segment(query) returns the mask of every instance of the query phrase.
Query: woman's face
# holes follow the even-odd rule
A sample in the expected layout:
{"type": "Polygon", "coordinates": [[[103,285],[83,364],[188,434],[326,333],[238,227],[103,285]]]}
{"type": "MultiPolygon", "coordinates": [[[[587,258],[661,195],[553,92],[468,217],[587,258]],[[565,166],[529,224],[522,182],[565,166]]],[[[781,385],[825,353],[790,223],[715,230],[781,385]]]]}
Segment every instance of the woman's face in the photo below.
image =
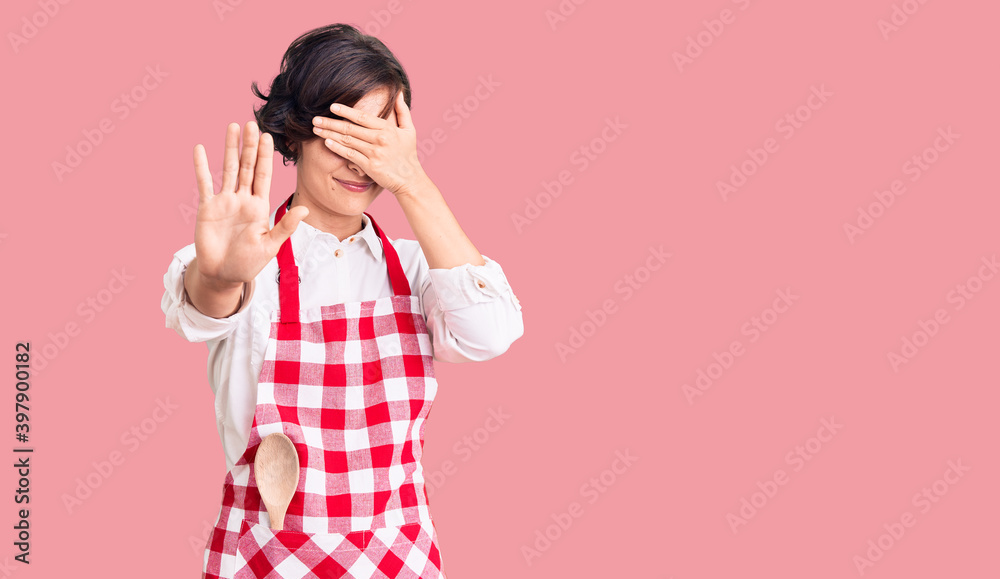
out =
{"type": "MultiPolygon", "coordinates": [[[[310,217],[326,221],[343,221],[341,217],[359,217],[383,190],[356,164],[335,153],[326,146],[322,138],[316,137],[301,144],[302,150],[297,166],[297,178],[296,193],[302,197],[300,202],[310,207],[310,217]],[[358,183],[372,183],[367,189],[361,192],[349,189],[339,181],[358,183]],[[312,214],[317,210],[323,212],[322,216],[312,214]]],[[[389,91],[383,88],[370,91],[353,107],[377,117],[389,99],[389,91]]],[[[394,109],[386,120],[393,123],[397,122],[394,109]]],[[[332,116],[331,112],[321,116],[332,116]]]]}

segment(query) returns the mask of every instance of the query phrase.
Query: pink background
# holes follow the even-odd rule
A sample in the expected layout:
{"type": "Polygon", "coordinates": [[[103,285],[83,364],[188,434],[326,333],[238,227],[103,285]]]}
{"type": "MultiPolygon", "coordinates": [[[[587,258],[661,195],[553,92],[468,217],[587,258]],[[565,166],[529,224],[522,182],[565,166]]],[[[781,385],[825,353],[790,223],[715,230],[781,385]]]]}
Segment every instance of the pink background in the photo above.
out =
{"type": "MultiPolygon", "coordinates": [[[[196,198],[191,148],[201,142],[219,171],[225,125],[252,119],[251,80],[269,86],[286,47],[298,34],[325,24],[344,21],[372,31],[396,53],[413,80],[413,118],[420,138],[446,136],[423,163],[474,244],[502,265],[522,305],[526,332],[505,355],[483,364],[437,365],[440,390],[426,432],[424,467],[438,482],[430,499],[448,577],[643,577],[682,579],[728,577],[997,577],[997,361],[1000,278],[984,264],[998,253],[996,5],[979,2],[768,2],[723,0],[653,8],[642,2],[436,2],[272,3],[244,0],[220,15],[211,2],[68,2],[49,18],[36,0],[4,1],[5,207],[0,218],[7,411],[0,420],[14,462],[14,343],[22,339],[56,354],[33,374],[31,390],[31,565],[14,562],[15,468],[3,469],[1,556],[16,577],[198,577],[205,533],[217,514],[225,465],[206,377],[206,345],[188,343],[164,326],[162,277],[174,252],[193,240],[196,198]],[[113,129],[61,180],[52,167],[103,121],[113,129]],[[166,73],[125,116],[115,99],[142,85],[148,66],[166,73]],[[716,187],[744,162],[751,176],[724,200],[716,187]],[[63,502],[88,476],[100,485],[71,510],[63,502]],[[922,347],[894,369],[890,360],[914,334],[922,347]],[[557,198],[545,197],[542,181],[557,181],[561,172],[572,179],[557,198]],[[574,330],[586,333],[563,360],[556,349],[574,330]],[[783,312],[767,311],[782,290],[798,296],[783,312]],[[26,20],[44,24],[15,49],[10,34],[24,34],[26,20]],[[97,296],[113,299],[92,316],[78,307],[97,296]],[[735,342],[740,353],[728,367],[710,366],[735,342]],[[116,272],[134,276],[118,294],[106,292],[116,272]],[[486,431],[491,408],[509,416],[495,432],[486,431]],[[484,98],[474,96],[481,76],[500,84],[484,98]],[[157,399],[176,406],[166,420],[155,423],[157,399]],[[116,450],[124,459],[104,476],[99,469],[116,450]],[[570,15],[552,27],[545,14],[561,7],[570,15]],[[703,391],[695,385],[700,370],[717,377],[703,391]],[[519,230],[529,200],[543,205],[519,230]],[[766,319],[764,333],[741,330],[756,318],[766,319]],[[619,135],[603,131],[609,118],[626,125],[619,135]],[[898,30],[879,31],[897,8],[898,30]],[[144,425],[153,432],[139,442],[129,432],[144,425]],[[929,160],[915,181],[913,155],[929,160]],[[662,263],[646,259],[660,247],[671,256],[662,263]],[[473,109],[465,119],[448,112],[455,104],[473,109]],[[694,57],[679,67],[674,55],[689,49],[694,57]],[[67,340],[58,336],[70,322],[80,330],[67,340]],[[892,205],[871,209],[879,190],[892,205]],[[585,167],[580,147],[599,152],[585,167]],[[824,418],[843,427],[820,431],[824,418]]],[[[391,236],[414,238],[394,198],[383,194],[371,208],[391,236]]],[[[294,189],[294,169],[277,158],[272,207],[294,189]]]]}

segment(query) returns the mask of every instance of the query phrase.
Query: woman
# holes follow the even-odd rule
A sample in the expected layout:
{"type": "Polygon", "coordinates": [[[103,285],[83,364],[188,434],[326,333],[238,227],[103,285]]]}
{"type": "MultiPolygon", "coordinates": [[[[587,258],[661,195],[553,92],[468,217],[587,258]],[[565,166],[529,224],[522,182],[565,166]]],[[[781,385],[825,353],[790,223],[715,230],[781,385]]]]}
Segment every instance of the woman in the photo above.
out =
{"type": "Polygon", "coordinates": [[[204,147],[195,146],[194,161],[200,194],[194,243],[177,252],[167,272],[162,306],[168,325],[189,341],[207,341],[209,374],[227,466],[220,512],[205,551],[203,577],[443,577],[435,525],[428,506],[421,465],[424,425],[437,389],[432,359],[455,362],[488,360],[501,354],[523,333],[521,309],[499,265],[477,251],[416,159],[416,133],[409,112],[410,90],[406,72],[382,42],[340,23],[313,30],[292,42],[266,97],[253,85],[254,93],[265,101],[244,131],[239,153],[240,127],[234,123],[227,129],[221,193],[214,190],[204,147]],[[292,440],[299,458],[299,480],[281,531],[273,531],[254,479],[254,456],[263,436],[282,432],[292,440]],[[397,199],[417,240],[390,239],[365,210],[386,189],[397,199]],[[268,199],[274,148],[296,165],[296,189],[272,213],[268,199]]]}

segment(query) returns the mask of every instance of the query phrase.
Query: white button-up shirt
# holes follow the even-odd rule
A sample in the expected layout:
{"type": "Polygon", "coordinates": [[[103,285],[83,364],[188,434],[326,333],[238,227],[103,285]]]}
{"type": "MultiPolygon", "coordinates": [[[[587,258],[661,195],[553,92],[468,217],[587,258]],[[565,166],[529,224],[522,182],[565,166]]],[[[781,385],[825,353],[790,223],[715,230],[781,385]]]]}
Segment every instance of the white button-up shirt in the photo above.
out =
{"type": "MultiPolygon", "coordinates": [[[[164,277],[165,292],[160,305],[168,326],[190,342],[208,343],[208,382],[214,394],[217,425],[227,461],[227,473],[246,450],[256,404],[257,384],[270,331],[270,315],[279,305],[276,258],[271,260],[252,281],[244,285],[242,301],[236,314],[220,319],[204,315],[188,302],[183,275],[196,254],[193,242],[175,253],[164,277]]],[[[504,353],[515,340],[524,334],[521,307],[499,264],[484,255],[485,265],[465,264],[448,269],[430,269],[417,240],[390,239],[414,294],[420,297],[435,360],[448,362],[485,361],[504,353]]],[[[363,216],[364,228],[343,240],[301,221],[290,238],[300,277],[300,305],[301,309],[344,303],[372,300],[393,295],[380,242],[367,216],[363,216]]],[[[273,228],[275,212],[271,213],[270,224],[273,228]]]]}

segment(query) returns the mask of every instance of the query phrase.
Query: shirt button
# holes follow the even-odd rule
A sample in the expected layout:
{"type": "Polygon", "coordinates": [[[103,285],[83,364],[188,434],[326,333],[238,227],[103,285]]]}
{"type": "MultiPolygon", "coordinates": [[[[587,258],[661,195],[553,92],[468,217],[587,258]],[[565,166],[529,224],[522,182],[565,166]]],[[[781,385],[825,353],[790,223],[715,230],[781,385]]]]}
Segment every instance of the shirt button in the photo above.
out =
{"type": "Polygon", "coordinates": [[[481,281],[477,281],[478,285],[480,288],[484,288],[486,287],[484,283],[481,281]]]}
{"type": "Polygon", "coordinates": [[[338,258],[342,256],[343,254],[342,250],[341,249],[337,249],[334,253],[334,256],[338,258]]]}
{"type": "MultiPolygon", "coordinates": [[[[275,282],[280,284],[280,267],[278,271],[276,274],[275,278],[275,282]]],[[[298,283],[301,284],[302,282],[301,275],[299,275],[298,278],[298,283]]]]}
{"type": "Polygon", "coordinates": [[[353,243],[355,241],[355,237],[351,237],[349,240],[349,243],[353,243]]]}

